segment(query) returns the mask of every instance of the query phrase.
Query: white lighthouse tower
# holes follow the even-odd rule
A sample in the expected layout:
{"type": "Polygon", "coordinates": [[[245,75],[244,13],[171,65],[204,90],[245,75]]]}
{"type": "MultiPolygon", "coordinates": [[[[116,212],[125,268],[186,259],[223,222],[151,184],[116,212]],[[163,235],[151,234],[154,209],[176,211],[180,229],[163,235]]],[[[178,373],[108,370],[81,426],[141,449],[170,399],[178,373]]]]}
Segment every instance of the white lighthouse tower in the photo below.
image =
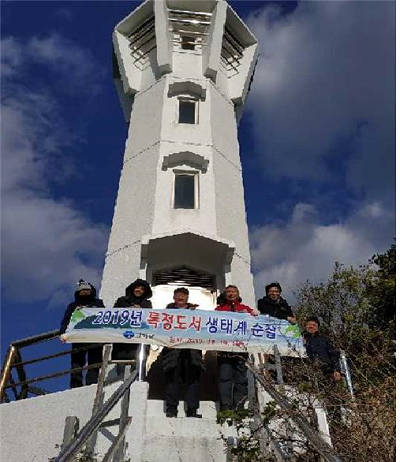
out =
{"type": "MultiPolygon", "coordinates": [[[[113,34],[115,80],[129,129],[100,295],[109,307],[123,293],[126,286],[139,277],[151,283],[154,295],[152,299],[154,308],[162,308],[170,301],[175,284],[190,286],[190,299],[204,309],[214,309],[217,294],[228,284],[238,285],[245,303],[254,307],[254,292],[252,279],[241,167],[237,137],[237,126],[251,81],[257,57],[257,40],[225,0],[148,0],[116,26],[113,34]]],[[[183,405],[175,419],[164,415],[162,398],[150,395],[161,381],[157,375],[157,360],[153,364],[146,381],[134,381],[135,371],[123,381],[99,380],[99,384],[52,393],[30,384],[71,372],[63,370],[28,381],[23,365],[59,357],[64,352],[22,362],[20,349],[46,340],[57,339],[59,332],[55,331],[15,342],[9,348],[1,381],[2,389],[21,386],[20,397],[29,393],[39,395],[35,398],[17,400],[0,405],[0,419],[4,423],[0,436],[1,461],[13,462],[95,460],[119,462],[182,462],[227,461],[227,449],[221,437],[234,441],[238,435],[234,427],[217,425],[215,400],[211,397],[215,382],[211,373],[213,357],[205,355],[206,372],[203,376],[203,394],[200,406],[202,419],[183,417],[183,405]],[[11,367],[16,367],[19,384],[12,378],[11,367]]],[[[272,437],[264,438],[261,447],[269,440],[271,448],[280,460],[288,460],[286,453],[272,437]]],[[[258,393],[260,406],[277,396],[258,393]]],[[[328,435],[325,417],[320,413],[319,422],[324,435],[328,435]]],[[[287,431],[291,442],[295,425],[289,424],[287,431]]],[[[105,366],[100,373],[104,380],[105,366]]],[[[105,362],[109,351],[106,347],[105,362]]]]}
{"type": "Polygon", "coordinates": [[[109,306],[123,293],[126,286],[138,277],[148,280],[153,286],[153,307],[160,307],[171,299],[172,284],[191,286],[191,300],[197,297],[201,308],[213,309],[217,292],[229,284],[239,285],[244,302],[254,306],[254,291],[251,270],[241,165],[237,135],[237,126],[249,88],[257,57],[257,40],[225,0],[147,0],[116,26],[113,34],[114,52],[114,76],[120,99],[129,128],[114,215],[102,281],[101,296],[109,306]]]}

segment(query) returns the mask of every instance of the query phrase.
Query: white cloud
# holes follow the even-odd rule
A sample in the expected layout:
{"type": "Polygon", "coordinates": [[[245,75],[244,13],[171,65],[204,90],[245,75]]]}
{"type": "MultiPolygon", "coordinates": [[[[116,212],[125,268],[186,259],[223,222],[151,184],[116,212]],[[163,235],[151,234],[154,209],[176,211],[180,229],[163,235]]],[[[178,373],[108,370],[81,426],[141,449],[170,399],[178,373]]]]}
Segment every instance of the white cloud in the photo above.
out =
{"type": "Polygon", "coordinates": [[[54,12],[55,16],[67,21],[71,21],[73,19],[73,15],[72,11],[67,8],[61,8],[57,10],[54,12]]]}
{"type": "Polygon", "coordinates": [[[310,204],[302,203],[297,203],[293,211],[292,221],[295,223],[300,223],[311,220],[316,214],[316,211],[314,206],[310,204]]]}
{"type": "Polygon", "coordinates": [[[343,165],[349,188],[365,193],[370,199],[376,196],[382,198],[390,193],[394,183],[395,111],[395,2],[301,2],[290,15],[282,16],[277,6],[267,6],[250,15],[248,23],[260,42],[260,57],[248,105],[254,127],[255,145],[263,147],[257,151],[267,174],[273,171],[275,176],[326,182],[335,174],[334,165],[338,163],[343,165]],[[343,153],[343,145],[347,146],[347,152],[343,153]]]}
{"type": "Polygon", "coordinates": [[[308,280],[315,283],[324,281],[332,272],[335,261],[348,265],[356,266],[367,263],[368,259],[376,252],[384,252],[389,245],[381,244],[379,233],[388,233],[383,228],[391,225],[394,216],[386,213],[376,204],[367,204],[360,209],[350,218],[344,222],[327,225],[322,225],[317,222],[315,211],[311,206],[312,215],[302,215],[302,220],[298,219],[300,210],[304,210],[307,204],[297,204],[293,211],[292,218],[287,224],[281,226],[271,225],[264,226],[253,229],[250,234],[252,263],[255,274],[256,295],[264,296],[264,287],[267,283],[278,280],[284,288],[286,296],[292,299],[292,293],[298,285],[308,280]]]}
{"type": "MultiPolygon", "coordinates": [[[[107,236],[104,226],[91,222],[75,205],[64,198],[54,199],[51,185],[55,177],[63,179],[68,178],[71,167],[71,157],[64,151],[78,140],[70,134],[58,107],[58,102],[51,93],[32,87],[26,87],[16,81],[15,77],[22,68],[29,69],[29,64],[37,58],[47,66],[53,66],[42,42],[34,41],[23,45],[11,37],[2,42],[2,58],[6,59],[8,69],[3,77],[3,89],[1,110],[2,196],[2,218],[1,222],[2,244],[2,286],[5,299],[15,301],[44,301],[48,303],[64,302],[70,295],[71,286],[81,277],[99,284],[107,236]]],[[[63,56],[70,60],[71,45],[58,37],[59,54],[56,60],[61,70],[69,65],[63,62],[63,56]]],[[[69,75],[73,82],[74,76],[81,84],[85,78],[80,73],[74,73],[69,75]]]]}
{"type": "Polygon", "coordinates": [[[253,125],[254,141],[260,164],[269,180],[286,180],[289,192],[283,191],[283,200],[287,200],[290,192],[296,191],[297,202],[287,223],[261,226],[251,231],[252,257],[257,295],[261,296],[266,283],[279,279],[289,297],[298,284],[308,279],[314,282],[322,281],[331,274],[335,261],[350,265],[365,264],[374,253],[386,250],[394,237],[394,209],[395,111],[395,2],[300,2],[290,15],[282,15],[280,6],[264,6],[251,14],[247,21],[260,43],[260,57],[247,108],[253,125]]]}
{"type": "Polygon", "coordinates": [[[69,203],[55,200],[49,197],[42,197],[25,191],[6,197],[2,208],[3,268],[2,274],[4,293],[7,298],[20,301],[31,301],[51,298],[55,292],[61,289],[69,289],[72,284],[82,277],[98,285],[105,246],[106,229],[92,223],[69,203]]]}
{"type": "Polygon", "coordinates": [[[55,34],[45,38],[34,37],[30,40],[27,51],[33,59],[49,67],[58,77],[69,92],[84,90],[90,94],[98,94],[100,90],[98,82],[99,74],[104,76],[104,72],[96,64],[90,52],[82,48],[70,40],[55,34]],[[70,80],[73,76],[73,81],[70,80]]]}
{"type": "Polygon", "coordinates": [[[2,77],[25,73],[31,64],[45,66],[52,74],[52,86],[58,91],[73,95],[83,92],[88,95],[96,96],[101,91],[101,81],[105,75],[104,67],[97,63],[91,52],[69,39],[54,33],[47,36],[34,36],[27,41],[23,41],[12,37],[6,37],[1,41],[2,77]]]}
{"type": "Polygon", "coordinates": [[[16,71],[21,65],[21,51],[20,44],[12,37],[8,37],[1,40],[1,74],[3,78],[15,75],[16,71]]]}

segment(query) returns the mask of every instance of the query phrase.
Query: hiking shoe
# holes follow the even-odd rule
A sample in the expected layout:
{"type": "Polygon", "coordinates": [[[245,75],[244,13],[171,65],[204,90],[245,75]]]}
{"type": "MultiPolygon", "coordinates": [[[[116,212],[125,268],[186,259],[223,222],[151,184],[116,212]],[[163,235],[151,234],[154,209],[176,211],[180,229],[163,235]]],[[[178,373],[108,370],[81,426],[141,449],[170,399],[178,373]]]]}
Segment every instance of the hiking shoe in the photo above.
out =
{"type": "Polygon", "coordinates": [[[178,414],[177,410],[172,409],[172,410],[170,409],[166,411],[166,417],[169,418],[176,418],[178,414]]]}
{"type": "Polygon", "coordinates": [[[197,409],[189,409],[186,413],[186,415],[187,417],[202,418],[202,415],[197,413],[197,409]]]}

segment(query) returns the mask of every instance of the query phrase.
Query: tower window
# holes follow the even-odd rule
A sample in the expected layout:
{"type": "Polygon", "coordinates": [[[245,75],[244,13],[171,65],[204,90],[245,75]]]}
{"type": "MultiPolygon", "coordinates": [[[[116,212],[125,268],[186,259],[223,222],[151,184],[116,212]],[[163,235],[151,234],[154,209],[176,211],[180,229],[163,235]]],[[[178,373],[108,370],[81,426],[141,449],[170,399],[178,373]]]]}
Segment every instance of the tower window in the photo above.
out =
{"type": "Polygon", "coordinates": [[[196,106],[197,101],[193,100],[179,100],[179,115],[178,122],[184,124],[194,124],[197,122],[196,119],[196,106]]]}
{"type": "Polygon", "coordinates": [[[193,37],[187,36],[181,36],[181,49],[186,50],[194,50],[195,48],[195,40],[193,37]]]}
{"type": "Polygon", "coordinates": [[[175,209],[194,209],[198,207],[198,175],[189,173],[175,173],[174,195],[174,199],[173,201],[175,209]]]}

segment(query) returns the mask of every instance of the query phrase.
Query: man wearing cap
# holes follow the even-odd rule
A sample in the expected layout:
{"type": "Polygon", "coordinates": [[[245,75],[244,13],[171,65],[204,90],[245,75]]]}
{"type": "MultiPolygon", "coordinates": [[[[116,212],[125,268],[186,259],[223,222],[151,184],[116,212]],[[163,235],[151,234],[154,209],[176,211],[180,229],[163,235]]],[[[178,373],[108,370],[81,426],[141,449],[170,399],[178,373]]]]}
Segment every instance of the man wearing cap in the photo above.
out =
{"type": "MultiPolygon", "coordinates": [[[[76,286],[74,302],[70,303],[67,308],[61,323],[60,335],[66,331],[72,315],[75,310],[81,307],[89,308],[93,307],[95,308],[104,307],[103,300],[96,298],[96,290],[93,285],[81,279],[76,286]]],[[[102,346],[91,348],[87,350],[80,350],[84,347],[92,347],[96,344],[84,343],[72,343],[71,362],[71,369],[84,367],[86,362],[86,355],[88,365],[97,364],[102,362],[102,346]]],[[[74,388],[83,386],[83,376],[82,371],[78,371],[71,374],[70,387],[74,388]]],[[[86,376],[86,385],[97,383],[99,371],[99,368],[88,369],[86,376]]]]}
{"type": "MultiPolygon", "coordinates": [[[[182,349],[164,348],[162,352],[162,363],[165,376],[166,387],[165,391],[166,411],[166,416],[170,418],[177,417],[178,413],[179,397],[179,387],[181,382],[186,385],[186,417],[200,418],[203,416],[197,412],[200,404],[200,380],[202,368],[202,354],[201,350],[193,349],[182,349]]],[[[188,302],[189,290],[185,287],[181,287],[174,290],[173,301],[166,306],[166,309],[186,309],[193,310],[199,306],[188,302]]]]}

